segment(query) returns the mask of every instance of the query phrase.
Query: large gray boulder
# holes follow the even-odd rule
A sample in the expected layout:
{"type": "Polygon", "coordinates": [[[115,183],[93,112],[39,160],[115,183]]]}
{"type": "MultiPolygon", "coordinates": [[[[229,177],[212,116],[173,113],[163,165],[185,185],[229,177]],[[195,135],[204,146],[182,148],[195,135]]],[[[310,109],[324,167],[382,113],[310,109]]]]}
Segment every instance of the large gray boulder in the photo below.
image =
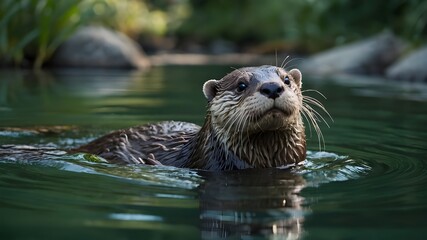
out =
{"type": "Polygon", "coordinates": [[[397,62],[389,67],[386,72],[386,77],[390,79],[412,81],[427,81],[427,46],[425,46],[420,49],[415,51],[406,57],[397,62]]]}
{"type": "Polygon", "coordinates": [[[51,59],[50,64],[54,66],[63,67],[92,68],[144,68],[150,65],[139,46],[134,41],[123,34],[108,29],[103,27],[91,26],[87,26],[80,29],[59,47],[51,59]]]}
{"type": "Polygon", "coordinates": [[[311,57],[302,63],[301,68],[304,72],[314,74],[322,75],[343,74],[341,73],[355,74],[372,75],[383,74],[386,68],[398,58],[404,49],[404,43],[390,32],[385,32],[364,40],[338,47],[322,52],[311,57]]]}

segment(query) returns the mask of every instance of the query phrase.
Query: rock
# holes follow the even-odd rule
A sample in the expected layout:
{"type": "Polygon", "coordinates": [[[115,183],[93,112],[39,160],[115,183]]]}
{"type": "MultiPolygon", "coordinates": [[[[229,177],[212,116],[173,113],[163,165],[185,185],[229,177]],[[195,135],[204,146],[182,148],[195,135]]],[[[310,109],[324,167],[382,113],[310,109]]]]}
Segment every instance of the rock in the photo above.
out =
{"type": "Polygon", "coordinates": [[[132,40],[123,34],[113,31],[103,27],[87,26],[80,29],[57,49],[50,62],[51,65],[59,67],[95,68],[144,68],[149,66],[149,62],[145,57],[139,46],[132,40]]]}
{"type": "Polygon", "coordinates": [[[427,61],[427,46],[425,46],[418,50],[417,50],[389,67],[386,72],[386,77],[390,79],[412,81],[427,81],[427,69],[426,65],[427,61]]]}
{"type": "Polygon", "coordinates": [[[237,50],[235,44],[229,41],[218,39],[216,40],[212,41],[209,46],[209,49],[210,53],[215,54],[224,54],[235,53],[237,50]]]}
{"type": "Polygon", "coordinates": [[[384,32],[371,38],[335,48],[315,55],[301,64],[301,69],[307,73],[314,74],[326,75],[346,73],[351,74],[363,74],[372,75],[383,74],[386,68],[398,58],[404,49],[404,43],[390,32],[384,32]]]}

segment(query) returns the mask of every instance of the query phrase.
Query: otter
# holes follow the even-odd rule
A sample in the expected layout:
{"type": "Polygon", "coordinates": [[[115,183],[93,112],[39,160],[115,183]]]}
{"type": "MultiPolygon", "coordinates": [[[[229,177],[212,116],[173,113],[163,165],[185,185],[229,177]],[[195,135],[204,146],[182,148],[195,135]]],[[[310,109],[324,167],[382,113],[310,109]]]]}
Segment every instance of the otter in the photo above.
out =
{"type": "Polygon", "coordinates": [[[158,165],[158,164],[178,167],[217,171],[253,168],[264,168],[279,167],[297,164],[306,159],[306,142],[305,129],[302,118],[304,112],[303,97],[301,89],[302,83],[302,74],[297,68],[288,71],[280,67],[266,65],[257,67],[246,67],[234,70],[219,80],[209,80],[203,84],[203,92],[207,100],[207,111],[204,123],[201,127],[191,123],[170,121],[144,125],[110,133],[71,151],[95,154],[113,163],[124,163],[158,165]]]}

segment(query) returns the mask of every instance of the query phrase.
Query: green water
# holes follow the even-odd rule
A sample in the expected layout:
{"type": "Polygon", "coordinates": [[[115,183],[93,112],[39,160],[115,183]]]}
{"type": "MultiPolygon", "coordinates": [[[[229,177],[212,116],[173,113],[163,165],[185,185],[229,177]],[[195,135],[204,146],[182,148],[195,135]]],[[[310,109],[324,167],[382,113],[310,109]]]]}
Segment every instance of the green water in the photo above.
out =
{"type": "MultiPolygon", "coordinates": [[[[81,155],[48,155],[36,161],[16,156],[0,157],[0,239],[214,239],[222,237],[252,239],[424,239],[427,233],[427,86],[360,78],[344,79],[318,79],[305,77],[303,88],[320,90],[328,99],[323,101],[334,120],[330,128],[322,124],[326,145],[325,151],[320,151],[315,133],[308,139],[309,149],[306,165],[293,170],[269,169],[216,173],[202,172],[166,167],[137,166],[133,165],[122,166],[90,162],[81,155]]],[[[111,130],[161,120],[180,120],[202,124],[206,102],[201,93],[201,83],[212,78],[219,78],[233,69],[227,67],[160,67],[145,72],[113,71],[74,71],[44,72],[0,71],[0,144],[24,144],[38,147],[65,148],[75,147],[111,130]],[[56,131],[33,131],[39,127],[66,126],[56,131]]],[[[310,91],[311,96],[321,97],[310,91]]]]}

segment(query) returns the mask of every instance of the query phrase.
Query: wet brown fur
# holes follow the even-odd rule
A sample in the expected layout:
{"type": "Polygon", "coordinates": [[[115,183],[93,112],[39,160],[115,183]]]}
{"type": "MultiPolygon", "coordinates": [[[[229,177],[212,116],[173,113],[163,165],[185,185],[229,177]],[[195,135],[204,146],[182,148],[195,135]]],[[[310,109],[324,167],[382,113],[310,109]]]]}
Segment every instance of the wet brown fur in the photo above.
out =
{"type": "Polygon", "coordinates": [[[306,156],[306,144],[304,126],[302,121],[303,107],[303,97],[301,91],[301,73],[295,69],[288,72],[279,67],[269,66],[239,68],[219,80],[208,80],[204,86],[204,93],[208,100],[207,112],[204,124],[200,127],[192,123],[178,122],[163,122],[155,124],[150,124],[113,132],[72,151],[92,153],[100,156],[111,162],[119,163],[160,164],[179,167],[212,170],[228,170],[250,168],[260,168],[277,167],[298,163],[304,160],[306,156]],[[260,87],[267,82],[273,82],[285,88],[281,96],[273,100],[260,94],[260,87]],[[240,83],[245,83],[247,87],[243,92],[238,89],[240,83]],[[289,85],[285,83],[285,78],[289,79],[289,85]]]}

